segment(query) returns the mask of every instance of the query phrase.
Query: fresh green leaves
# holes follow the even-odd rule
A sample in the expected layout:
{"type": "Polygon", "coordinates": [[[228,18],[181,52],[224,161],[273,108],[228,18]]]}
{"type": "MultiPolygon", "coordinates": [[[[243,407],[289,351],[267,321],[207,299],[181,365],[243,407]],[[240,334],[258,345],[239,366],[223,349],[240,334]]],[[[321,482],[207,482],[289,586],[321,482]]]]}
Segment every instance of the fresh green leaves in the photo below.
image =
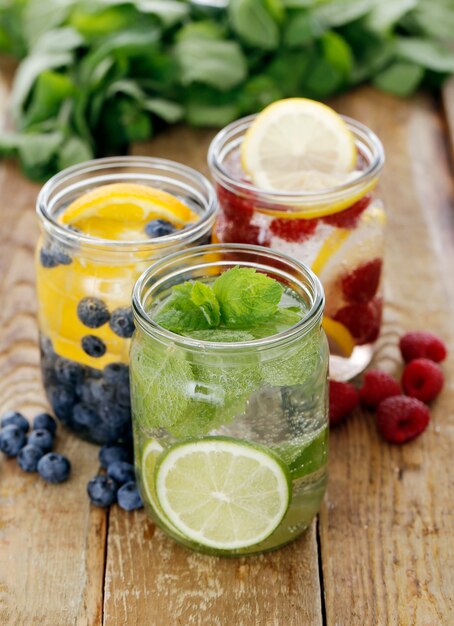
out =
{"type": "Polygon", "coordinates": [[[302,311],[299,307],[279,307],[284,290],[279,282],[251,268],[241,268],[237,266],[221,274],[214,282],[212,287],[199,281],[185,283],[173,287],[170,295],[163,305],[159,307],[153,317],[156,323],[176,333],[190,335],[191,337],[210,340],[210,332],[212,341],[224,341],[219,338],[234,333],[235,337],[241,337],[240,341],[269,336],[295,324],[301,319],[302,311]]]}
{"type": "Polygon", "coordinates": [[[0,139],[0,153],[17,155],[28,175],[45,179],[63,165],[83,158],[126,151],[130,142],[149,138],[164,123],[175,123],[182,119],[195,126],[222,126],[241,116],[256,112],[278,98],[300,96],[323,99],[366,80],[401,97],[410,94],[421,84],[432,88],[454,70],[454,53],[451,42],[454,25],[453,0],[265,0],[230,0],[223,9],[203,6],[182,0],[0,0],[0,48],[23,59],[16,74],[11,104],[18,134],[0,139]],[[39,136],[44,138],[42,156],[34,149],[39,136]]]}
{"type": "Polygon", "coordinates": [[[253,268],[245,268],[235,267],[221,274],[213,284],[213,290],[219,302],[222,320],[228,328],[246,328],[267,320],[276,313],[283,293],[283,288],[280,283],[261,273],[256,272],[253,268]]]}

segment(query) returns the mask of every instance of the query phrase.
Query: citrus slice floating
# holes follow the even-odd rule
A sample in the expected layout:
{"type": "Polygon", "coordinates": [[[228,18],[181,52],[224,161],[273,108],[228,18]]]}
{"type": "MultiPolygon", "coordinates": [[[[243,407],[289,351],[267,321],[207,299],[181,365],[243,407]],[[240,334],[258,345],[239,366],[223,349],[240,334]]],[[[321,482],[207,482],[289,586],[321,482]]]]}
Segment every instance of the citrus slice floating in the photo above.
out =
{"type": "Polygon", "coordinates": [[[112,222],[116,222],[119,226],[128,229],[132,223],[144,224],[148,221],[154,219],[164,219],[178,228],[198,219],[198,215],[176,197],[162,190],[135,183],[113,183],[95,188],[79,197],[66,208],[59,218],[60,222],[78,227],[84,232],[88,232],[91,226],[99,229],[103,227],[99,222],[104,222],[109,230],[112,226],[112,222]]]}
{"type": "Polygon", "coordinates": [[[322,322],[322,326],[328,338],[330,346],[330,352],[333,354],[339,354],[346,358],[350,357],[355,347],[355,341],[350,332],[343,324],[331,318],[324,316],[322,322]]]}
{"type": "Polygon", "coordinates": [[[288,508],[291,497],[291,481],[288,469],[272,451],[261,446],[225,437],[212,437],[179,444],[169,449],[156,468],[156,494],[163,512],[171,522],[187,539],[208,547],[224,550],[232,550],[253,546],[267,538],[280,524],[288,508]]]}
{"type": "Polygon", "coordinates": [[[308,185],[316,184],[318,189],[326,188],[327,180],[338,184],[344,173],[347,183],[357,159],[357,154],[354,138],[343,119],[332,109],[321,103],[303,98],[290,98],[271,104],[258,115],[246,133],[241,146],[241,160],[243,168],[257,186],[264,189],[292,192],[306,190],[308,185]]]}

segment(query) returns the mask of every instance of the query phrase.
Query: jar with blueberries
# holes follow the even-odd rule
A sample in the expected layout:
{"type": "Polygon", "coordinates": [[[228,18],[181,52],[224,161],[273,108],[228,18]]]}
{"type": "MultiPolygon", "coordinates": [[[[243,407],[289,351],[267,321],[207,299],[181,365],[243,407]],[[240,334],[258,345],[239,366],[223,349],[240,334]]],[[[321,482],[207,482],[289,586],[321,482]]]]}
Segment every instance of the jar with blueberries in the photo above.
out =
{"type": "Polygon", "coordinates": [[[81,437],[99,444],[127,441],[131,436],[129,373],[129,346],[134,327],[130,304],[133,285],[144,269],[155,259],[188,247],[209,242],[217,208],[215,192],[204,176],[190,168],[168,160],[142,157],[116,157],[89,161],[62,171],[45,184],[36,201],[41,230],[36,256],[36,266],[42,376],[46,394],[57,418],[81,437]]]}

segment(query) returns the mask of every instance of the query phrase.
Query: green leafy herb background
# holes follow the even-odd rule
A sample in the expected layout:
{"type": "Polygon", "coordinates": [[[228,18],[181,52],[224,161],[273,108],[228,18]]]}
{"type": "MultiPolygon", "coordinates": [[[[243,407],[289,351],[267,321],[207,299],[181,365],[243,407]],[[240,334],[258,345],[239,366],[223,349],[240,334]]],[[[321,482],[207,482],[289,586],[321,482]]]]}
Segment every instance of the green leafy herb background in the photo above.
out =
{"type": "Polygon", "coordinates": [[[447,75],[454,73],[454,0],[231,0],[227,3],[196,0],[0,0],[0,49],[21,59],[15,78],[11,105],[17,132],[0,136],[0,156],[18,156],[26,176],[41,181],[61,169],[94,156],[126,152],[129,143],[149,138],[164,124],[183,120],[195,126],[222,126],[234,119],[258,110],[277,99],[295,95],[323,99],[368,80],[381,89],[405,97],[422,85],[435,90],[447,75]]]}

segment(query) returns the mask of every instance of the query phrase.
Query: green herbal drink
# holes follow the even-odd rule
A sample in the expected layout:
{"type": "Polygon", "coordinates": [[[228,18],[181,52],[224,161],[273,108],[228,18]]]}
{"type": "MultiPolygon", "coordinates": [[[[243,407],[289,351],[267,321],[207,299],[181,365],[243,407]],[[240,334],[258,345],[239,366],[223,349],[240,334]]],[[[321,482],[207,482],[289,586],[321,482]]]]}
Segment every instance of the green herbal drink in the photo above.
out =
{"type": "Polygon", "coordinates": [[[287,257],[252,245],[207,246],[167,257],[145,272],[134,287],[133,305],[137,331],[131,346],[131,386],[136,463],[143,498],[150,515],[168,534],[187,547],[215,554],[232,555],[252,554],[276,548],[296,538],[306,528],[318,510],[325,490],[327,453],[327,343],[321,327],[323,296],[318,279],[303,265],[287,257]]]}

